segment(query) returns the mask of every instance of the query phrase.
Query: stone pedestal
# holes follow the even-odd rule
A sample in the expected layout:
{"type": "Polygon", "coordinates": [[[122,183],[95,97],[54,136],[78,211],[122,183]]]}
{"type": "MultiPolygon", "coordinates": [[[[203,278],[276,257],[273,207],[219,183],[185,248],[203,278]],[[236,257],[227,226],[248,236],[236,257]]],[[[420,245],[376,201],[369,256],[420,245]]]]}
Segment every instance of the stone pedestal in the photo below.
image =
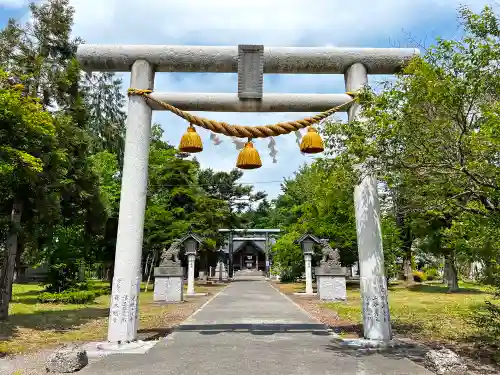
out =
{"type": "Polygon", "coordinates": [[[317,283],[317,292],[319,299],[327,301],[345,301],[347,297],[346,294],[346,267],[317,267],[315,271],[317,283]]]}
{"type": "Polygon", "coordinates": [[[156,267],[154,270],[155,281],[154,290],[154,301],[160,301],[170,303],[183,302],[183,279],[184,271],[182,267],[156,267]]]}
{"type": "Polygon", "coordinates": [[[214,278],[216,279],[223,280],[227,280],[228,278],[228,274],[226,270],[225,266],[223,262],[219,262],[216,267],[215,269],[215,273],[214,278]]]}
{"type": "Polygon", "coordinates": [[[199,271],[198,280],[201,282],[206,283],[208,279],[208,277],[205,271],[199,271]]]}

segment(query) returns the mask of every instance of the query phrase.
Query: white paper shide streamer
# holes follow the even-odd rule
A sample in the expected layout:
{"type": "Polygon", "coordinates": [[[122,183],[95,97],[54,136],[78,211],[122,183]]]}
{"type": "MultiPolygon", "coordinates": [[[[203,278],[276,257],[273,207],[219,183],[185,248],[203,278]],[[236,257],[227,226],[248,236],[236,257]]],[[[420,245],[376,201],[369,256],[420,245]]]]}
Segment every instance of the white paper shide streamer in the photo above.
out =
{"type": "Polygon", "coordinates": [[[275,147],[276,146],[276,142],[274,138],[275,137],[270,137],[270,141],[269,142],[268,147],[270,151],[269,154],[272,158],[273,159],[273,163],[277,163],[276,155],[278,153],[275,147]]]}
{"type": "MultiPolygon", "coordinates": [[[[276,148],[276,142],[274,137],[270,137],[269,140],[268,147],[269,151],[269,155],[272,159],[272,163],[277,163],[277,157],[278,152],[276,148]]],[[[243,141],[236,137],[231,137],[231,141],[235,146],[236,150],[240,150],[244,148],[246,141],[243,141]]],[[[222,141],[219,136],[215,133],[211,131],[210,139],[216,146],[222,143],[222,141]]],[[[300,130],[295,131],[297,145],[300,146],[302,138],[302,134],[300,130]]],[[[307,154],[301,152],[304,156],[307,154]]]]}
{"type": "Polygon", "coordinates": [[[213,143],[216,146],[222,143],[222,141],[216,133],[212,132],[210,134],[210,139],[213,143]]]}
{"type": "MultiPolygon", "coordinates": [[[[296,138],[296,142],[299,147],[300,147],[301,142],[302,138],[302,134],[300,130],[300,129],[296,131],[295,132],[296,138]]],[[[304,156],[306,156],[306,154],[302,152],[300,153],[304,156]]]]}
{"type": "Polygon", "coordinates": [[[235,137],[231,137],[232,139],[233,144],[235,144],[236,150],[241,150],[244,146],[246,142],[244,141],[239,140],[239,138],[235,137]]]}

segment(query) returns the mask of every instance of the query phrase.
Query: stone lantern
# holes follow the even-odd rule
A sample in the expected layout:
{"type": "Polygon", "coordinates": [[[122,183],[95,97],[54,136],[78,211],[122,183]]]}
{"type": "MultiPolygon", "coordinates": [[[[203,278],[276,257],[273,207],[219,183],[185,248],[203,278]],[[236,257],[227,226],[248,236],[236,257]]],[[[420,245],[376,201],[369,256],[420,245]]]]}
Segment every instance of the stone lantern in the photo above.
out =
{"type": "Polygon", "coordinates": [[[306,286],[305,294],[313,295],[312,278],[312,256],[314,253],[314,245],[320,244],[320,240],[314,236],[309,234],[305,234],[295,241],[296,244],[300,244],[304,255],[305,264],[306,286]]]}
{"type": "Polygon", "coordinates": [[[221,246],[217,252],[218,254],[218,258],[217,265],[215,271],[215,278],[219,280],[219,282],[223,282],[223,281],[227,280],[228,276],[226,270],[224,262],[224,254],[225,256],[224,248],[221,246]]]}
{"type": "Polygon", "coordinates": [[[195,234],[190,232],[185,236],[181,239],[184,244],[185,249],[185,253],[187,257],[188,263],[188,274],[187,295],[195,295],[194,283],[195,279],[195,262],[196,256],[199,246],[203,242],[202,238],[195,234]]]}

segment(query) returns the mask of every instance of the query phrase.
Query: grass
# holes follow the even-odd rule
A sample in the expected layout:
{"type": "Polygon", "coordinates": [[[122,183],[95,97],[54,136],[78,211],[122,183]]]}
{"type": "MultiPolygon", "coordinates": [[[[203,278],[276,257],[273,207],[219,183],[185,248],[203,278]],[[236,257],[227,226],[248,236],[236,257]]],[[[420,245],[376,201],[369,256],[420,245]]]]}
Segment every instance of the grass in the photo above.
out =
{"type": "MultiPolygon", "coordinates": [[[[471,346],[481,346],[480,333],[471,321],[476,309],[484,305],[484,302],[492,297],[492,290],[487,287],[471,283],[460,283],[460,290],[455,293],[448,293],[446,287],[438,282],[431,282],[407,287],[399,282],[390,286],[388,295],[393,332],[398,336],[411,338],[415,340],[429,344],[447,344],[466,352],[478,354],[478,350],[472,350],[471,346]]],[[[362,334],[362,304],[360,294],[359,285],[348,283],[347,288],[347,301],[343,303],[322,303],[318,302],[318,306],[334,312],[338,317],[339,334],[349,336],[362,334]]],[[[279,285],[280,290],[288,294],[305,291],[305,283],[284,283],[279,285]]],[[[485,350],[487,346],[482,346],[485,350]]]]}
{"type": "MultiPolygon", "coordinates": [[[[38,350],[55,346],[64,342],[89,341],[96,341],[103,340],[106,336],[110,297],[107,295],[96,298],[95,303],[82,305],[42,304],[37,302],[37,295],[45,286],[32,284],[13,284],[13,298],[10,305],[8,322],[0,322],[0,353],[19,353],[38,350]]],[[[161,333],[172,323],[177,323],[184,318],[179,313],[179,309],[194,309],[189,303],[168,305],[154,303],[152,287],[150,284],[148,292],[144,292],[144,285],[142,285],[139,300],[140,315],[139,334],[147,335],[152,332],[161,333]]],[[[196,291],[213,293],[219,286],[196,286],[196,291]]],[[[107,287],[108,283],[94,282],[92,287],[99,288],[107,287]]]]}
{"type": "MultiPolygon", "coordinates": [[[[305,283],[279,283],[279,288],[283,293],[288,294],[298,293],[305,292],[305,283]]],[[[317,284],[313,283],[313,292],[316,292],[316,285],[317,284]]]]}
{"type": "MultiPolygon", "coordinates": [[[[470,319],[473,311],[484,303],[486,299],[492,297],[488,289],[475,284],[461,283],[459,293],[448,293],[445,286],[436,283],[417,285],[408,288],[401,284],[390,286],[388,296],[393,330],[397,334],[423,341],[436,342],[455,342],[466,341],[477,334],[476,329],[470,319]]],[[[337,312],[340,318],[356,324],[362,323],[360,292],[358,288],[349,288],[347,294],[349,300],[345,303],[325,303],[324,306],[337,312]]]]}

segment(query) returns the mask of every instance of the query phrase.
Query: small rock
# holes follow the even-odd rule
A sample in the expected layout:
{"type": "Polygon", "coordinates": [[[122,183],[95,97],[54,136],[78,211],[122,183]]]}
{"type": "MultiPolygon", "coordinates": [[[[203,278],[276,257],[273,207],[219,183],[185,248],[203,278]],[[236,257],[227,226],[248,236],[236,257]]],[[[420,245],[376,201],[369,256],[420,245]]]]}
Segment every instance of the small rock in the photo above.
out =
{"type": "Polygon", "coordinates": [[[66,347],[62,347],[49,356],[46,362],[46,369],[48,372],[59,373],[72,373],[78,371],[84,367],[88,364],[88,359],[86,351],[82,348],[78,346],[70,346],[66,347]]]}
{"type": "Polygon", "coordinates": [[[439,375],[465,375],[467,372],[467,367],[459,355],[448,349],[441,349],[439,350],[431,350],[426,353],[424,361],[425,366],[439,375]]]}

